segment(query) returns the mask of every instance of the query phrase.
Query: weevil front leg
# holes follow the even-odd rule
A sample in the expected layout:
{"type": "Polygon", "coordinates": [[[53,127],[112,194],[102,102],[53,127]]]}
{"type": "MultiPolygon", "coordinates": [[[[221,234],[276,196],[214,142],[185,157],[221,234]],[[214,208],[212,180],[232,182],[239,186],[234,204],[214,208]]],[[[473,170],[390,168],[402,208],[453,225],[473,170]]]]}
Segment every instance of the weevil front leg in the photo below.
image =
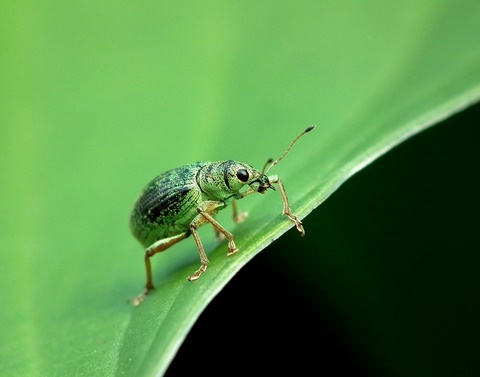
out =
{"type": "Polygon", "coordinates": [[[189,281],[197,280],[207,268],[209,262],[197,231],[198,227],[208,222],[212,224],[215,229],[226,237],[228,241],[228,251],[227,255],[232,255],[238,251],[233,239],[233,235],[215,220],[213,216],[217,213],[219,207],[225,206],[223,202],[207,201],[197,208],[198,214],[190,224],[190,229],[193,237],[198,249],[201,262],[201,265],[199,269],[188,277],[189,281]]]}
{"type": "Polygon", "coordinates": [[[269,181],[273,184],[277,184],[280,190],[280,191],[284,206],[282,213],[288,217],[292,221],[295,223],[297,229],[302,237],[305,235],[305,231],[303,227],[302,223],[298,217],[292,213],[286,192],[283,184],[281,180],[276,175],[268,177],[269,181]]]}
{"type": "Polygon", "coordinates": [[[154,288],[152,280],[152,272],[150,258],[157,253],[163,251],[167,249],[178,242],[186,238],[189,234],[187,231],[178,235],[157,241],[152,245],[146,249],[145,254],[145,263],[147,282],[146,280],[145,290],[139,295],[129,300],[136,306],[140,305],[145,298],[154,288]]]}
{"type": "MultiPolygon", "coordinates": [[[[282,214],[287,216],[290,220],[294,222],[297,229],[302,237],[305,235],[305,231],[303,227],[302,223],[298,217],[292,213],[286,192],[284,186],[282,182],[278,177],[279,176],[274,175],[267,178],[271,184],[277,184],[280,190],[281,195],[284,206],[282,214]]],[[[257,191],[251,188],[249,188],[240,195],[241,196],[237,199],[241,199],[249,195],[256,193],[257,191]]],[[[274,188],[273,186],[270,188],[274,188]]]]}

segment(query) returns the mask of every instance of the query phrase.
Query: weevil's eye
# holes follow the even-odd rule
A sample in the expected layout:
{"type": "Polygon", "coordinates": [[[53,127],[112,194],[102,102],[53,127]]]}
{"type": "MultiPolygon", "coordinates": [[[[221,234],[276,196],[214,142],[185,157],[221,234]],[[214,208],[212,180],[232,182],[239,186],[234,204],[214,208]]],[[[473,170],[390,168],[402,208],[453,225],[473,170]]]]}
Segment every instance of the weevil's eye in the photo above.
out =
{"type": "Polygon", "coordinates": [[[247,182],[249,178],[249,174],[247,170],[243,169],[239,169],[236,174],[237,178],[241,181],[243,182],[247,182]]]}

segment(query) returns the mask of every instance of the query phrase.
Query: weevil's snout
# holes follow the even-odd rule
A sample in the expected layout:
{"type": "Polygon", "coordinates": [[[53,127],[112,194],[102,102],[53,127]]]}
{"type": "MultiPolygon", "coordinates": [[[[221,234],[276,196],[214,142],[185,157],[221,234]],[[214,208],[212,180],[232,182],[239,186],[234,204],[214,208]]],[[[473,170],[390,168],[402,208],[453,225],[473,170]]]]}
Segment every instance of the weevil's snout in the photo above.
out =
{"type": "Polygon", "coordinates": [[[250,187],[259,193],[263,194],[264,193],[269,189],[275,190],[275,188],[270,182],[268,178],[268,176],[264,175],[258,179],[250,183],[250,187]]]}
{"type": "Polygon", "coordinates": [[[266,192],[266,190],[270,188],[271,189],[275,190],[275,187],[271,185],[267,186],[261,186],[259,187],[257,192],[262,194],[266,192]]]}

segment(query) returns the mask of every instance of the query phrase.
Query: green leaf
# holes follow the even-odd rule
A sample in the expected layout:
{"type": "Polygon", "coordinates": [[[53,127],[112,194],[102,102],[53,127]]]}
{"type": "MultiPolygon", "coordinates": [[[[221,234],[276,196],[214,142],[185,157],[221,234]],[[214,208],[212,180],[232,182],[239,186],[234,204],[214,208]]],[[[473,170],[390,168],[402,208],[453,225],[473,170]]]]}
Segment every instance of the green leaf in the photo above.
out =
{"type": "MultiPolygon", "coordinates": [[[[144,283],[143,251],[128,231],[128,218],[132,203],[143,185],[162,171],[194,161],[236,159],[260,168],[268,157],[279,157],[294,137],[312,123],[317,125],[272,172],[283,179],[293,211],[303,219],[352,175],[405,139],[478,101],[480,94],[480,46],[478,42],[480,5],[459,1],[363,2],[302,2],[301,6],[293,3],[231,2],[190,3],[188,8],[176,3],[122,4],[110,2],[69,4],[52,0],[39,3],[28,1],[1,5],[0,39],[3,50],[0,63],[2,200],[0,210],[0,278],[4,308],[1,313],[0,375],[162,375],[200,314],[212,299],[249,260],[293,226],[281,213],[282,205],[278,191],[240,200],[241,209],[249,211],[249,218],[237,227],[226,210],[216,218],[233,233],[240,252],[227,258],[225,242],[217,244],[210,229],[199,230],[211,263],[205,275],[191,284],[185,278],[200,265],[193,239],[188,239],[152,259],[156,288],[139,308],[127,304],[127,298],[140,292],[144,283]]],[[[315,230],[306,228],[308,238],[315,230]]]]}

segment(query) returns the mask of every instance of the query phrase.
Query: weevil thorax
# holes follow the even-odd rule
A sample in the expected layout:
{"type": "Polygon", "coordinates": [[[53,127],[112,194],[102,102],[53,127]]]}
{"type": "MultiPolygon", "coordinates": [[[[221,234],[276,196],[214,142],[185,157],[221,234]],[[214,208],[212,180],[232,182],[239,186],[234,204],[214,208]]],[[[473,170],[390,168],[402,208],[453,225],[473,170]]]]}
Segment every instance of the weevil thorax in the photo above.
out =
{"type": "Polygon", "coordinates": [[[198,173],[197,178],[197,182],[203,192],[213,199],[225,201],[231,198],[239,198],[241,189],[248,184],[254,190],[260,193],[264,193],[269,188],[274,189],[267,176],[247,164],[231,160],[226,161],[212,162],[204,166],[198,173]]]}

